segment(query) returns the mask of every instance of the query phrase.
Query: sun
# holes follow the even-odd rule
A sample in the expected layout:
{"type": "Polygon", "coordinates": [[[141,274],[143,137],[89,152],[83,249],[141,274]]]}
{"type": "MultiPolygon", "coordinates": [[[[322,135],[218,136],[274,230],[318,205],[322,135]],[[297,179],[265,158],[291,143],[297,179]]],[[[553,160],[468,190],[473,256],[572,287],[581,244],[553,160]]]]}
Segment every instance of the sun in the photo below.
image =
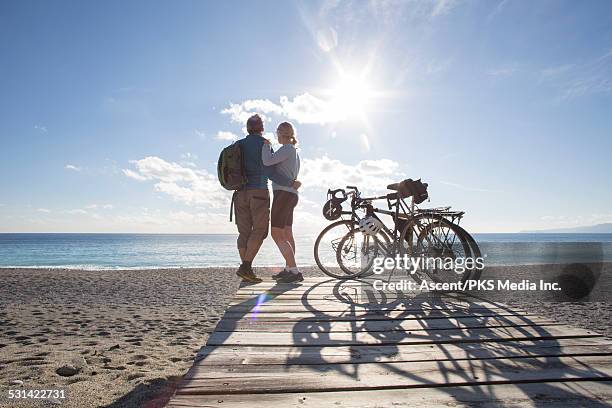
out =
{"type": "Polygon", "coordinates": [[[357,116],[362,117],[366,114],[368,106],[373,94],[370,83],[364,76],[358,75],[345,74],[341,76],[337,85],[330,90],[331,104],[333,109],[338,116],[348,118],[357,116]]]}

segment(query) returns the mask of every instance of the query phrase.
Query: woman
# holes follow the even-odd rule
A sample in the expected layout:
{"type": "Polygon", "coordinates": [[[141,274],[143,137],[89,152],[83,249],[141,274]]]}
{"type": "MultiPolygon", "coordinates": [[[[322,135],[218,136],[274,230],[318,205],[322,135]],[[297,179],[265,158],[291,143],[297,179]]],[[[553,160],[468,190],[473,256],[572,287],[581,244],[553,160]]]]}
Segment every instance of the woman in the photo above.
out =
{"type": "MultiPolygon", "coordinates": [[[[293,217],[294,210],[298,202],[298,191],[292,187],[283,186],[273,182],[273,190],[274,194],[271,211],[271,235],[279,249],[286,262],[285,270],[272,277],[280,283],[289,283],[303,281],[303,277],[296,265],[295,256],[295,242],[292,231],[293,217]]],[[[277,172],[291,179],[297,179],[300,167],[300,159],[296,147],[297,141],[293,125],[288,122],[282,122],[277,129],[277,136],[279,143],[283,145],[275,152],[270,149],[269,142],[262,149],[262,156],[263,164],[267,166],[276,165],[277,172]]]]}

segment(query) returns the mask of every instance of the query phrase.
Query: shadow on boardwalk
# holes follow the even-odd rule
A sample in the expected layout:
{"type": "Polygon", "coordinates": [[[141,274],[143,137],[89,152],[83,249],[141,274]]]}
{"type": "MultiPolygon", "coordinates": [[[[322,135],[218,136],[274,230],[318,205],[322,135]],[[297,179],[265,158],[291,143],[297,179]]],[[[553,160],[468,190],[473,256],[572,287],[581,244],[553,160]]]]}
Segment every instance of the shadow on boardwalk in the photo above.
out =
{"type": "MultiPolygon", "coordinates": [[[[482,387],[478,385],[511,383],[528,396],[527,384],[536,382],[543,401],[533,401],[534,407],[551,403],[544,397],[562,395],[564,399],[572,399],[572,393],[546,382],[563,381],[568,378],[592,378],[595,374],[601,379],[611,379],[595,368],[580,364],[578,360],[563,358],[563,350],[557,339],[565,337],[550,331],[553,326],[539,325],[528,317],[484,298],[454,293],[413,293],[397,292],[389,296],[372,288],[368,282],[362,281],[360,291],[342,289],[344,283],[331,280],[310,287],[302,296],[301,304],[314,315],[299,321],[293,326],[293,344],[300,347],[300,354],[288,357],[285,365],[290,376],[292,366],[307,363],[309,368],[326,376],[345,376],[359,382],[358,389],[380,389],[380,384],[368,385],[368,375],[361,375],[360,370],[367,366],[369,374],[373,372],[370,366],[375,365],[381,368],[375,371],[395,380],[390,389],[403,382],[420,383],[423,387],[435,386],[443,392],[447,391],[458,401],[494,401],[500,399],[495,394],[495,387],[482,387]],[[331,316],[308,299],[324,283],[337,282],[332,291],[334,298],[347,307],[342,314],[331,316]],[[411,355],[407,365],[400,355],[400,347],[405,344],[415,345],[426,344],[432,349],[421,357],[411,355]],[[339,321],[349,322],[352,339],[333,340],[333,325],[339,321]],[[349,347],[348,357],[343,361],[330,356],[330,347],[349,347]],[[419,323],[417,330],[405,330],[401,325],[407,318],[419,323]],[[437,375],[432,375],[432,371],[418,369],[418,363],[435,364],[437,375]],[[556,378],[547,379],[539,374],[544,370],[556,370],[556,378]],[[469,385],[460,388],[447,385],[469,385]]],[[[588,407],[609,407],[607,403],[576,393],[575,398],[588,407]]],[[[336,386],[335,391],[343,390],[336,386]]]]}

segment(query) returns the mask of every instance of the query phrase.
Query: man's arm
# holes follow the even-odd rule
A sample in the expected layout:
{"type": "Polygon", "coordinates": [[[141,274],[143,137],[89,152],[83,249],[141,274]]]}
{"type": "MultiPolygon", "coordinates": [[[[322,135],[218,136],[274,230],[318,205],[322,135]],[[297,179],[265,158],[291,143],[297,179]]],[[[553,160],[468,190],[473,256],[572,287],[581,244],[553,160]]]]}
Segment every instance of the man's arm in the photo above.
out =
{"type": "Polygon", "coordinates": [[[265,166],[271,166],[282,162],[288,159],[293,151],[289,148],[287,144],[282,146],[274,153],[268,144],[264,144],[262,147],[262,161],[265,166]]]}
{"type": "MultiPolygon", "coordinates": [[[[299,189],[301,185],[301,182],[289,178],[282,174],[276,170],[275,166],[268,166],[264,165],[262,170],[263,174],[275,183],[284,186],[299,189]]],[[[268,143],[264,142],[264,144],[262,147],[262,162],[266,153],[266,148],[272,154],[272,150],[268,143]]]]}

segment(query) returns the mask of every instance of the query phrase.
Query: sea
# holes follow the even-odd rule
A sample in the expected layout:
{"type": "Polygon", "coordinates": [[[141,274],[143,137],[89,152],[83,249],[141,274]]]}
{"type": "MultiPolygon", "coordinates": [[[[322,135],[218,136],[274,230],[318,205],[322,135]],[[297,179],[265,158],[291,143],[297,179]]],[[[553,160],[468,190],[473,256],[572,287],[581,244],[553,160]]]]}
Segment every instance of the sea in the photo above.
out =
{"type": "MultiPolygon", "coordinates": [[[[236,246],[236,235],[202,234],[116,234],[48,233],[0,233],[0,268],[50,268],[94,270],[109,269],[191,268],[228,266],[235,267],[239,264],[236,246]]],[[[484,256],[486,265],[517,265],[586,262],[612,262],[612,234],[555,234],[533,233],[490,233],[486,234],[473,234],[484,256]]],[[[297,236],[296,241],[298,265],[305,266],[315,265],[313,251],[315,236],[297,236]]],[[[267,238],[254,263],[255,266],[278,266],[283,264],[282,259],[272,240],[267,238]]]]}

